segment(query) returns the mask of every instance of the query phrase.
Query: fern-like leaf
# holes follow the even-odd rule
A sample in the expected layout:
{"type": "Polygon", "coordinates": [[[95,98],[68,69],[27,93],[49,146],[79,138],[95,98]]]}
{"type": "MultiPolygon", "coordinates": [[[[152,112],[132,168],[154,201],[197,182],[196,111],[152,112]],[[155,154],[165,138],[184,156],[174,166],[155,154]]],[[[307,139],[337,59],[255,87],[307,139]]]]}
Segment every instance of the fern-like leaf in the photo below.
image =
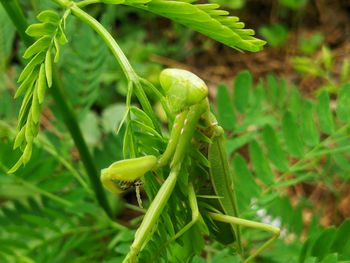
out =
{"type": "Polygon", "coordinates": [[[235,49],[256,52],[260,51],[266,42],[262,40],[252,37],[256,33],[251,29],[245,29],[245,24],[239,21],[239,18],[234,16],[230,16],[228,11],[217,9],[221,6],[217,4],[192,4],[196,1],[188,0],[177,0],[177,1],[161,0],[143,1],[127,0],[123,4],[134,6],[168,18],[195,30],[215,40],[235,49]]]}
{"type": "Polygon", "coordinates": [[[33,141],[38,132],[41,110],[45,95],[46,88],[52,86],[52,60],[51,56],[54,49],[55,54],[54,58],[54,62],[58,62],[60,51],[60,45],[64,45],[67,41],[63,30],[67,13],[62,19],[55,11],[47,10],[40,13],[37,17],[40,23],[30,25],[25,32],[30,36],[39,38],[33,44],[26,49],[23,57],[30,60],[19,76],[18,82],[22,82],[15,95],[15,99],[22,94],[25,94],[19,114],[19,119],[17,129],[18,133],[15,140],[14,148],[19,148],[24,152],[17,162],[8,172],[13,174],[22,164],[26,164],[30,160],[33,146],[33,141]]]}

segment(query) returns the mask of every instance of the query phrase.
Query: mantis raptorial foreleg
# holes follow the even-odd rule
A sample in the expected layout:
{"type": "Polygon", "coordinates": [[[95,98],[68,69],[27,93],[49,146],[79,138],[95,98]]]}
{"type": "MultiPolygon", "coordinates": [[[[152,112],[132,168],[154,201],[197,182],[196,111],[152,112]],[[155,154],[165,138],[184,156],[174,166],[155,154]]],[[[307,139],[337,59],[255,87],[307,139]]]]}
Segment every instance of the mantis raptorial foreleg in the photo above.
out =
{"type": "Polygon", "coordinates": [[[273,236],[262,245],[252,254],[246,259],[245,258],[244,263],[246,263],[250,262],[256,257],[260,254],[272,244],[274,240],[278,238],[280,234],[280,229],[276,227],[269,225],[253,221],[231,216],[221,214],[209,212],[208,214],[213,220],[222,222],[241,226],[255,229],[269,232],[273,234],[273,236]]]}

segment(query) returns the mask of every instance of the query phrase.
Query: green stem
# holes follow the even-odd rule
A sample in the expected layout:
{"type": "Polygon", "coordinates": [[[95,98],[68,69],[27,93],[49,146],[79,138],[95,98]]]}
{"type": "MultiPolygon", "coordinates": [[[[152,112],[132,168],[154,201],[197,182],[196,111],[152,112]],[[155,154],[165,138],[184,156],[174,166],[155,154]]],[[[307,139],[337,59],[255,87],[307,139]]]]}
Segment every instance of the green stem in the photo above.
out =
{"type": "Polygon", "coordinates": [[[25,33],[26,30],[28,26],[26,19],[20,6],[19,5],[17,0],[0,0],[9,17],[15,25],[20,36],[26,46],[30,46],[33,42],[33,39],[25,33]]]}
{"type": "MultiPolygon", "coordinates": [[[[94,164],[93,159],[84,140],[75,115],[71,107],[62,91],[63,89],[60,80],[55,72],[53,76],[53,85],[51,89],[52,94],[63,117],[65,123],[72,137],[79,152],[80,156],[90,180],[91,185],[95,193],[98,203],[111,218],[112,214],[106,196],[99,178],[99,174],[94,164]]],[[[18,0],[0,0],[5,9],[8,13],[12,21],[16,27],[25,44],[27,47],[34,43],[34,39],[26,35],[25,31],[28,26],[26,19],[17,1],[18,0]]],[[[59,0],[63,3],[68,1],[59,0]]]]}
{"type": "Polygon", "coordinates": [[[112,217],[112,213],[109,205],[99,177],[99,173],[94,163],[94,161],[91,155],[84,139],[71,105],[68,102],[64,93],[62,84],[57,75],[57,72],[54,72],[53,77],[53,86],[51,90],[54,98],[61,112],[64,121],[72,137],[79,152],[82,161],[90,180],[91,186],[95,193],[98,202],[108,215],[112,217]]]}
{"type": "Polygon", "coordinates": [[[101,0],[84,0],[79,2],[76,4],[76,5],[81,8],[91,4],[101,3],[101,0]]]}
{"type": "Polygon", "coordinates": [[[65,0],[52,0],[62,7],[71,10],[73,15],[74,15],[82,21],[87,24],[99,34],[102,39],[111,51],[114,56],[118,62],[127,79],[127,81],[133,83],[135,88],[135,93],[142,107],[146,113],[151,119],[157,131],[161,134],[161,129],[154,113],[151,105],[149,102],[140,82],[140,78],[133,69],[124,53],[111,34],[107,31],[105,27],[99,23],[96,19],[81,9],[80,9],[78,5],[73,2],[65,0]]]}

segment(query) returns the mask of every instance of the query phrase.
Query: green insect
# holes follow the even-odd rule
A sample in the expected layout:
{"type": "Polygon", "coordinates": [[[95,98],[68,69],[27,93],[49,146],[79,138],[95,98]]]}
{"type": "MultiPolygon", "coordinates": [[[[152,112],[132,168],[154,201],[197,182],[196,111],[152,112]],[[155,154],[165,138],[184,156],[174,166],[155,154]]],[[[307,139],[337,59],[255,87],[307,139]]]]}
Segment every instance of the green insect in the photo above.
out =
{"type": "MultiPolygon", "coordinates": [[[[149,207],[137,231],[129,252],[123,262],[137,262],[140,251],[144,248],[150,237],[163,210],[172,194],[184,167],[192,157],[189,148],[196,149],[198,156],[203,156],[207,163],[206,169],[209,179],[201,178],[199,174],[194,172],[192,176],[189,176],[187,188],[189,201],[189,207],[192,211],[192,220],[173,236],[169,242],[178,238],[198,222],[204,222],[214,238],[224,244],[236,243],[237,251],[243,254],[240,232],[240,226],[258,229],[270,232],[273,236],[244,261],[249,262],[266,249],[279,235],[280,229],[272,226],[239,218],[233,181],[230,172],[227,154],[225,149],[224,132],[217,122],[209,107],[207,86],[201,79],[192,73],[181,69],[165,69],[160,75],[160,83],[166,94],[166,99],[169,109],[176,115],[171,131],[167,146],[163,154],[157,157],[151,155],[115,162],[107,168],[102,170],[101,179],[104,186],[113,193],[120,193],[133,184],[149,171],[155,172],[166,167],[169,169],[169,173],[149,207]],[[211,196],[216,198],[208,198],[206,209],[199,209],[197,197],[211,196]],[[216,222],[214,228],[210,222],[216,222]]],[[[196,166],[196,162],[191,162],[191,166],[196,166]]]]}

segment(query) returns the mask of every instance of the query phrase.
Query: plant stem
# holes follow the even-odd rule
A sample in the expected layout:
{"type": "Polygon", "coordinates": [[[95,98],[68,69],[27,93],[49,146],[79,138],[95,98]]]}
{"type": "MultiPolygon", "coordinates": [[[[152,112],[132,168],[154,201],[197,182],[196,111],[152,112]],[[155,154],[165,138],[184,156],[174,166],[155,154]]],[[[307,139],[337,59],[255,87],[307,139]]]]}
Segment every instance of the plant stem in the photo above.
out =
{"type": "Polygon", "coordinates": [[[72,137],[79,152],[82,161],[90,180],[91,186],[95,193],[98,202],[108,215],[111,217],[112,215],[105,193],[103,189],[102,184],[99,178],[99,174],[95,165],[92,157],[86,144],[74,113],[72,107],[65,98],[66,98],[63,92],[63,87],[62,83],[59,79],[57,74],[54,70],[53,81],[52,94],[62,114],[63,119],[72,137]]]}
{"type": "Polygon", "coordinates": [[[81,1],[75,4],[77,5],[77,6],[81,8],[91,4],[101,3],[101,1],[99,0],[85,0],[81,1]]]}
{"type": "Polygon", "coordinates": [[[53,0],[62,7],[66,8],[71,10],[73,15],[74,15],[82,21],[90,26],[102,39],[111,51],[114,56],[118,62],[120,66],[126,77],[127,81],[133,83],[134,90],[137,97],[142,107],[147,115],[151,118],[154,125],[157,131],[161,134],[161,130],[152,108],[142,87],[140,80],[140,78],[136,73],[130,64],[127,58],[120,47],[111,34],[107,31],[105,27],[99,23],[96,19],[81,9],[73,2],[65,0],[53,0]]]}
{"type": "Polygon", "coordinates": [[[20,36],[26,46],[28,46],[32,44],[33,43],[33,39],[28,35],[25,32],[28,26],[27,22],[22,10],[17,1],[18,0],[0,0],[0,1],[7,13],[9,17],[15,25],[20,36]]]}
{"type": "MultiPolygon", "coordinates": [[[[95,193],[98,202],[109,217],[113,216],[101,183],[99,179],[99,174],[83,137],[75,115],[70,104],[64,95],[62,84],[57,76],[57,74],[54,70],[53,79],[53,84],[51,90],[52,95],[55,100],[60,111],[63,117],[63,119],[72,137],[79,152],[82,161],[90,180],[91,186],[95,193]]],[[[34,39],[26,35],[25,31],[28,26],[26,19],[17,1],[18,0],[0,0],[24,42],[27,47],[34,43],[34,39]]],[[[63,3],[68,1],[60,0],[63,3]]]]}

